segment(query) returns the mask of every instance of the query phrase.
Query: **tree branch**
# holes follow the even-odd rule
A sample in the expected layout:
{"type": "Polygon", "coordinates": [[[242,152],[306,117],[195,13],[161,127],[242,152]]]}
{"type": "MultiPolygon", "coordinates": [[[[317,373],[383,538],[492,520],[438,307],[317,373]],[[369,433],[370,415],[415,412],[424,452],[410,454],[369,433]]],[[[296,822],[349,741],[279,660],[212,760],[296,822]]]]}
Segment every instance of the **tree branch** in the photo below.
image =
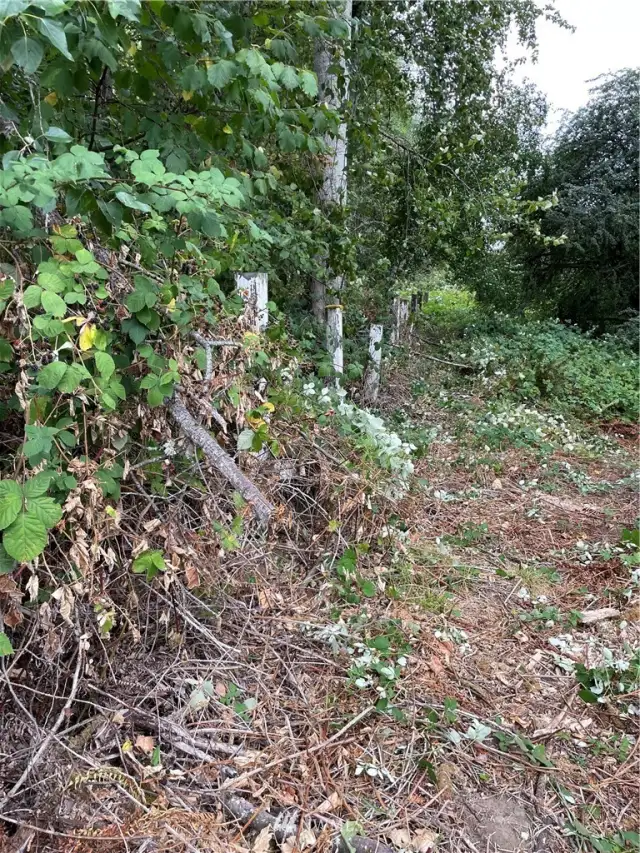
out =
{"type": "Polygon", "coordinates": [[[232,459],[207,431],[197,423],[182,401],[175,396],[167,406],[177,424],[188,438],[203,451],[209,461],[216,469],[251,505],[257,519],[263,524],[267,524],[275,508],[264,496],[253,482],[249,480],[232,459]]]}

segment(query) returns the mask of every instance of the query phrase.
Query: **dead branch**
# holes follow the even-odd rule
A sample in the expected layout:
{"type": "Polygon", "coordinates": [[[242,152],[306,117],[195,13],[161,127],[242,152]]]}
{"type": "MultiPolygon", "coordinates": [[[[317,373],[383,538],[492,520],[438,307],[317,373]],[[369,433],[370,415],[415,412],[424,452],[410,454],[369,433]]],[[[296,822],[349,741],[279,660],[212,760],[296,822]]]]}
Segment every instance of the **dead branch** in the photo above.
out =
{"type": "MultiPolygon", "coordinates": [[[[231,816],[238,820],[244,827],[250,828],[252,832],[258,832],[268,827],[272,830],[275,839],[280,845],[288,838],[296,836],[298,829],[299,815],[297,809],[284,811],[277,815],[272,814],[267,810],[258,810],[249,800],[231,793],[219,792],[218,796],[223,806],[231,816]]],[[[335,853],[389,853],[395,853],[394,849],[369,837],[352,837],[347,841],[341,834],[334,837],[332,849],[335,853]]]]}
{"type": "Polygon", "coordinates": [[[67,713],[75,698],[78,690],[82,666],[84,659],[84,651],[85,635],[79,637],[76,664],[70,692],[54,724],[28,763],[23,773],[8,793],[0,803],[0,811],[5,807],[6,803],[18,793],[30,774],[42,760],[56,734],[67,717],[67,713]]]}
{"type": "Polygon", "coordinates": [[[198,425],[195,420],[182,401],[174,396],[168,407],[175,421],[187,437],[204,452],[209,461],[241,495],[251,505],[257,519],[263,524],[267,524],[275,508],[264,496],[253,482],[249,480],[230,457],[202,426],[198,425]]]}

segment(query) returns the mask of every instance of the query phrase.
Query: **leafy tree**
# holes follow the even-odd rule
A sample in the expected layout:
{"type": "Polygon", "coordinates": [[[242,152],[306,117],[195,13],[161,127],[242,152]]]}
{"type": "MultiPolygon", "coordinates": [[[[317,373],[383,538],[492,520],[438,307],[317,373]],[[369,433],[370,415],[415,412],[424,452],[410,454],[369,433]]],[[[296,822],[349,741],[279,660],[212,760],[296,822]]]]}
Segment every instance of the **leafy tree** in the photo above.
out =
{"type": "Polygon", "coordinates": [[[601,329],[620,322],[629,310],[638,308],[638,195],[639,191],[637,149],[640,127],[638,108],[639,74],[637,69],[626,69],[603,79],[595,88],[588,104],[572,115],[558,133],[549,155],[527,191],[533,197],[555,189],[559,204],[540,215],[540,230],[548,237],[566,237],[562,240],[534,246],[526,236],[516,244],[515,261],[523,267],[523,296],[526,301],[543,305],[549,313],[585,326],[596,325],[601,329]]]}

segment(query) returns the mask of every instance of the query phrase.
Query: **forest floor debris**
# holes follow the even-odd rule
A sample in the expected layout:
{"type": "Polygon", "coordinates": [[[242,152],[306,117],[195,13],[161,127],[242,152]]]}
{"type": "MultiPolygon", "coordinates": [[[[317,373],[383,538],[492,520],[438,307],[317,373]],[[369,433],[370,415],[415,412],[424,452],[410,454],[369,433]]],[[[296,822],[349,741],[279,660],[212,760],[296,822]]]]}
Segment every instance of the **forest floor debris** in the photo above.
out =
{"type": "MultiPolygon", "coordinates": [[[[637,832],[639,664],[640,624],[634,549],[622,532],[635,527],[637,488],[631,461],[637,435],[626,425],[593,449],[483,444],[451,400],[483,416],[483,401],[467,386],[471,379],[429,366],[429,387],[414,391],[425,365],[417,361],[388,378],[381,406],[388,417],[408,407],[413,424],[434,437],[416,468],[417,486],[399,505],[372,516],[357,481],[341,461],[342,448],[317,449],[324,436],[290,431],[308,481],[287,484],[303,523],[295,530],[282,514],[268,543],[249,525],[235,530],[236,544],[217,550],[191,521],[180,541],[194,568],[184,576],[126,579],[111,602],[121,627],[88,654],[79,685],[72,686],[75,660],[68,643],[100,600],[99,591],[67,608],[67,629],[36,630],[4,670],[4,723],[0,743],[3,788],[20,794],[4,803],[0,850],[5,851],[242,851],[337,849],[360,853],[455,851],[622,851],[633,848],[637,832]],[[22,778],[33,755],[44,759],[22,778]],[[77,687],[71,708],[64,704],[77,687]]],[[[267,494],[277,507],[284,503],[281,483],[267,494]]],[[[4,576],[0,595],[11,597],[11,582],[4,576]]]]}

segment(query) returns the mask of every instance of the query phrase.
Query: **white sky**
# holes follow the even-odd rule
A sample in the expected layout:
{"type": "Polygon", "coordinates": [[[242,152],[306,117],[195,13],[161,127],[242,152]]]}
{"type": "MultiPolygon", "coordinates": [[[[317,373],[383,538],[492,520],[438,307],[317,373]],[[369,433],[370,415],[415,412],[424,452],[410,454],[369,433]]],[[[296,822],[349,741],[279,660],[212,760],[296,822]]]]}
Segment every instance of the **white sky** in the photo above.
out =
{"type": "MultiPolygon", "coordinates": [[[[546,21],[538,23],[539,57],[535,65],[529,61],[516,71],[516,79],[528,78],[546,94],[550,104],[549,129],[554,129],[561,120],[563,110],[574,111],[588,101],[590,80],[603,73],[640,65],[640,0],[556,0],[555,4],[562,17],[576,28],[574,33],[546,21]]],[[[512,58],[522,55],[524,50],[516,48],[515,39],[507,53],[512,58]]]]}

